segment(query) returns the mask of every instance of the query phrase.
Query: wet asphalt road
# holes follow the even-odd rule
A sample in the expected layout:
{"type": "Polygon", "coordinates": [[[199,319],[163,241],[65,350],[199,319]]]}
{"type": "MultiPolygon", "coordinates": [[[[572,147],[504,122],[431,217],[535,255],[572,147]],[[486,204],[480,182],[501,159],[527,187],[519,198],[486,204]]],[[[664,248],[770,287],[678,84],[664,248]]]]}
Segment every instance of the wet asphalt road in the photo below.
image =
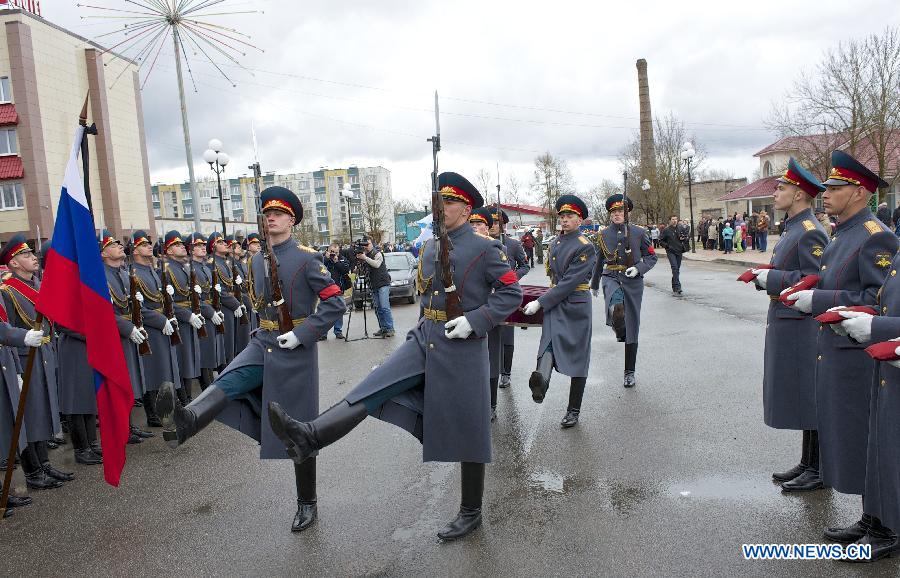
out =
{"type": "MultiPolygon", "coordinates": [[[[217,423],[174,453],[156,439],[131,447],[122,486],[116,490],[103,484],[99,467],[73,466],[70,450],[50,452],[54,463],[76,471],[78,479],[59,490],[31,493],[36,502],[0,525],[0,550],[4,575],[109,575],[154,576],[176,572],[188,575],[528,575],[755,576],[811,574],[822,576],[897,576],[900,566],[894,559],[863,568],[836,562],[767,562],[742,560],[741,543],[820,543],[823,526],[850,523],[860,516],[859,498],[828,491],[785,497],[770,479],[771,471],[795,465],[799,457],[800,433],[772,430],[763,425],[761,401],[762,351],[767,299],[734,279],[741,270],[726,265],[684,262],[682,298],[669,293],[669,267],[663,259],[647,278],[636,390],[622,389],[623,349],[603,323],[602,300],[594,300],[593,361],[579,427],[563,431],[558,427],[568,398],[568,379],[555,374],[545,403],[533,404],[527,384],[539,338],[539,329],[518,330],[512,389],[501,390],[494,441],[494,462],[487,470],[484,526],[462,542],[442,544],[433,535],[458,510],[458,465],[421,462],[421,447],[411,435],[376,420],[369,420],[318,457],[320,521],[301,535],[290,534],[289,526],[296,507],[292,465],[286,461],[259,461],[255,442],[217,423]]],[[[334,404],[403,338],[320,344],[322,408],[334,404]]],[[[394,305],[397,328],[412,326],[418,306],[394,305]]],[[[361,316],[354,314],[349,335],[361,335],[361,316]]],[[[545,284],[542,269],[529,275],[525,283],[545,284]]],[[[22,492],[25,485],[18,470],[13,483],[22,492]]]]}

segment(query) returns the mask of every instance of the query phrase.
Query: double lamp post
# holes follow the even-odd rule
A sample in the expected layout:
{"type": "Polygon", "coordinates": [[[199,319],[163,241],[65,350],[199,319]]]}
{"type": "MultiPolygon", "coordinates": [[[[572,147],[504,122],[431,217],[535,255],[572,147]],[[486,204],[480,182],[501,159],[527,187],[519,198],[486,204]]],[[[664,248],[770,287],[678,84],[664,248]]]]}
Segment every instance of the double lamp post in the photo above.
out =
{"type": "Polygon", "coordinates": [[[682,147],[680,155],[682,160],[686,163],[688,179],[688,187],[690,222],[691,248],[691,253],[696,253],[695,240],[696,235],[695,230],[692,195],[692,176],[691,172],[692,166],[692,160],[696,153],[691,142],[687,140],[682,147]]]}
{"type": "MultiPolygon", "coordinates": [[[[211,139],[208,143],[208,148],[203,154],[204,159],[215,173],[217,178],[218,197],[220,206],[222,233],[223,238],[227,235],[224,202],[221,180],[221,176],[230,160],[229,156],[221,150],[223,145],[221,141],[217,139],[211,139]]],[[[199,206],[195,206],[195,210],[199,210],[199,206]]]]}

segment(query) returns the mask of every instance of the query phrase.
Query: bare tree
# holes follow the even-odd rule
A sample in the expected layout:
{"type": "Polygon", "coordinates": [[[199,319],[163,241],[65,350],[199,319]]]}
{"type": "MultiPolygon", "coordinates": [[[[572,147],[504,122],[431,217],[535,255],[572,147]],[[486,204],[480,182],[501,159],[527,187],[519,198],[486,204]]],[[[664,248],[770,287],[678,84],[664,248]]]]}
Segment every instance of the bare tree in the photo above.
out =
{"type": "Polygon", "coordinates": [[[363,218],[363,223],[367,236],[376,244],[381,243],[385,230],[383,220],[383,212],[385,200],[382,195],[380,190],[377,186],[377,181],[375,175],[368,175],[363,180],[360,192],[361,194],[361,210],[363,218]]]}
{"type": "Polygon", "coordinates": [[[818,176],[825,177],[829,167],[831,151],[839,148],[877,167],[878,175],[884,179],[892,168],[887,165],[900,147],[900,137],[897,132],[900,127],[900,30],[888,27],[881,35],[872,35],[862,40],[844,41],[828,51],[812,73],[802,72],[782,101],[774,106],[766,125],[783,137],[796,137],[795,147],[800,161],[811,168],[818,176]]]}
{"type": "Polygon", "coordinates": [[[555,231],[557,218],[555,210],[555,204],[560,195],[575,192],[575,181],[565,160],[554,156],[548,152],[535,158],[534,162],[535,166],[531,188],[540,204],[549,211],[549,222],[551,231],[555,231]]]}
{"type": "Polygon", "coordinates": [[[621,185],[609,179],[603,179],[600,184],[591,187],[583,199],[587,205],[590,217],[595,223],[608,223],[608,217],[605,208],[606,199],[612,195],[617,193],[621,193],[621,185]]]}
{"type": "Polygon", "coordinates": [[[689,140],[693,143],[696,154],[692,161],[692,178],[701,173],[705,154],[703,146],[688,134],[682,122],[670,112],[665,118],[655,118],[654,129],[656,168],[654,178],[650,179],[651,188],[647,191],[642,190],[640,136],[636,134],[620,153],[619,159],[620,165],[627,175],[628,194],[634,204],[637,219],[646,222],[657,223],[664,215],[679,214],[679,193],[681,186],[687,179],[686,167],[680,156],[683,144],[689,140]]]}
{"type": "Polygon", "coordinates": [[[475,183],[484,199],[486,205],[495,202],[494,194],[495,176],[491,170],[481,168],[476,175],[476,183],[475,183]]]}
{"type": "Polygon", "coordinates": [[[422,210],[424,205],[417,205],[410,199],[402,198],[394,200],[394,215],[414,212],[422,210]]]}

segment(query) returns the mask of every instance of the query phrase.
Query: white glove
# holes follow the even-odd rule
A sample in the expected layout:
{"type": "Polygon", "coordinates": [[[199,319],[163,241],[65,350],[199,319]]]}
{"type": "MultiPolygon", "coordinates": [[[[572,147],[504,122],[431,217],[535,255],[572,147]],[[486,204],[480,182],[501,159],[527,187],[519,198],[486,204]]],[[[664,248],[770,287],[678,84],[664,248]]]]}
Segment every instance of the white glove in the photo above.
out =
{"type": "Polygon", "coordinates": [[[294,350],[300,343],[300,342],[296,335],[291,331],[280,335],[277,337],[278,345],[283,349],[294,350]]]}
{"type": "Polygon", "coordinates": [[[466,339],[473,331],[472,327],[464,315],[446,322],[445,327],[445,334],[447,338],[454,339],[466,339]]]}
{"type": "Polygon", "coordinates": [[[214,314],[211,319],[214,325],[221,325],[224,321],[224,314],[220,312],[214,312],[214,314]]]}
{"type": "Polygon", "coordinates": [[[195,293],[199,294],[197,295],[202,295],[202,291],[200,286],[198,285],[194,285],[193,289],[195,293]]]}
{"type": "Polygon", "coordinates": [[[167,319],[162,329],[162,333],[166,336],[171,336],[175,331],[176,323],[176,319],[167,319]]]}
{"type": "Polygon", "coordinates": [[[763,289],[767,289],[767,277],[769,270],[767,269],[752,269],[752,274],[756,275],[755,280],[756,284],[763,289]]]}
{"type": "Polygon", "coordinates": [[[534,315],[541,307],[540,301],[536,299],[526,304],[523,309],[523,313],[528,316],[534,315]]]}
{"type": "Polygon", "coordinates": [[[869,314],[855,311],[840,311],[839,314],[847,320],[840,323],[851,338],[860,343],[871,341],[871,329],[873,316],[869,314]]]}
{"type": "Polygon", "coordinates": [[[23,387],[23,379],[21,375],[17,375],[17,380],[20,393],[23,387]]]}
{"type": "Polygon", "coordinates": [[[139,345],[143,343],[146,339],[146,338],[142,331],[138,327],[134,327],[129,337],[130,340],[135,344],[139,345]]]}
{"type": "Polygon", "coordinates": [[[204,325],[204,321],[203,321],[202,317],[196,314],[192,313],[190,318],[189,323],[193,328],[198,329],[204,325]]]}
{"type": "Polygon", "coordinates": [[[592,289],[591,292],[594,297],[598,297],[600,293],[600,289],[599,288],[597,289],[592,289]]]}
{"type": "Polygon", "coordinates": [[[237,319],[241,318],[244,314],[243,306],[239,306],[238,308],[233,311],[234,317],[237,319]]]}
{"type": "Polygon", "coordinates": [[[788,296],[787,300],[790,301],[789,306],[804,313],[811,313],[812,309],[812,299],[814,290],[802,290],[788,296]]]}
{"type": "Polygon", "coordinates": [[[241,275],[237,275],[235,278],[234,282],[239,285],[243,284],[243,279],[241,275]]]}
{"type": "Polygon", "coordinates": [[[639,273],[637,268],[633,266],[628,268],[625,271],[625,276],[629,278],[635,278],[638,274],[639,273]]]}
{"type": "Polygon", "coordinates": [[[143,304],[144,300],[144,298],[141,292],[139,291],[135,293],[135,298],[139,303],[143,304]]]}
{"type": "MultiPolygon", "coordinates": [[[[844,337],[848,337],[848,332],[841,323],[833,323],[828,326],[838,335],[844,337]]],[[[827,309],[827,311],[832,312],[838,310],[843,310],[845,306],[838,306],[827,309]]]]}
{"type": "Polygon", "coordinates": [[[25,345],[29,347],[39,347],[42,345],[41,341],[45,334],[41,331],[33,330],[28,330],[25,335],[24,340],[25,345]]]}
{"type": "Polygon", "coordinates": [[[166,287],[166,291],[169,296],[173,296],[174,294],[174,289],[172,285],[167,285],[166,287]]]}
{"type": "Polygon", "coordinates": [[[222,293],[222,289],[221,285],[217,283],[214,287],[215,291],[216,291],[220,294],[222,293]]]}

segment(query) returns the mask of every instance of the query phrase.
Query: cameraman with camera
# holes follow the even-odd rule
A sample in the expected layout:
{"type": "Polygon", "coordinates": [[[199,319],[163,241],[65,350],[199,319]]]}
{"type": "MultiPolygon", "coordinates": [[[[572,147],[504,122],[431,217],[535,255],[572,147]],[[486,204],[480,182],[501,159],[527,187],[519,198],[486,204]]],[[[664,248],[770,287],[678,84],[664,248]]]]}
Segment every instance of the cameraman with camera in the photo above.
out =
{"type": "Polygon", "coordinates": [[[378,337],[393,337],[395,333],[390,306],[390,288],[391,278],[386,266],[383,253],[374,245],[370,239],[364,237],[354,244],[354,252],[359,264],[369,268],[369,275],[373,298],[373,303],[380,328],[374,335],[378,337]]]}
{"type": "MultiPolygon", "coordinates": [[[[342,292],[347,290],[351,285],[349,274],[351,266],[347,259],[341,254],[339,242],[330,244],[324,256],[324,262],[335,284],[340,288],[342,292]]],[[[337,318],[333,327],[334,332],[336,339],[342,339],[343,319],[343,315],[337,318]]],[[[327,333],[323,337],[327,337],[327,333]]]]}

